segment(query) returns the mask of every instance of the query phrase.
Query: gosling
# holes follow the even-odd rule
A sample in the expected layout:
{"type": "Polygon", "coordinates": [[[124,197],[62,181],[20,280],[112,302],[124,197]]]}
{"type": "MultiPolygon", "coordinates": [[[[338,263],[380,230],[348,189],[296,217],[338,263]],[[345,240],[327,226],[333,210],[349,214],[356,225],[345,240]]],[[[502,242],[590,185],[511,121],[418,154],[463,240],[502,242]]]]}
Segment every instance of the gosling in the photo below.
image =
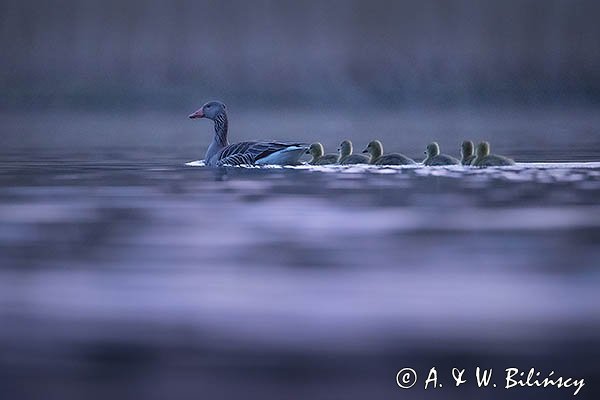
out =
{"type": "Polygon", "coordinates": [[[369,164],[369,157],[361,154],[353,154],[353,143],[349,140],[342,141],[338,150],[340,155],[339,164],[343,165],[360,164],[369,164]]]}
{"type": "Polygon", "coordinates": [[[476,157],[474,153],[474,145],[472,141],[467,140],[462,142],[461,149],[461,164],[466,166],[471,165],[472,162],[475,158],[476,157]]]}
{"type": "Polygon", "coordinates": [[[416,164],[415,161],[409,158],[404,155],[397,153],[383,154],[383,147],[382,143],[378,140],[374,140],[370,142],[365,150],[363,150],[363,153],[370,153],[370,164],[375,165],[412,165],[416,164]]]}
{"type": "Polygon", "coordinates": [[[324,148],[322,144],[317,142],[311,144],[309,148],[307,149],[306,154],[311,154],[312,158],[309,162],[309,164],[314,165],[326,165],[335,164],[338,162],[339,156],[336,154],[324,154],[324,148]]]}
{"type": "Polygon", "coordinates": [[[509,166],[515,164],[514,160],[500,155],[490,154],[490,147],[489,143],[484,141],[478,144],[476,154],[476,158],[472,161],[471,165],[478,167],[505,166],[509,166]]]}
{"type": "Polygon", "coordinates": [[[440,154],[440,150],[439,146],[437,142],[431,142],[427,147],[425,153],[427,157],[423,160],[423,164],[427,166],[457,165],[461,162],[455,158],[445,154],[440,154]]]}

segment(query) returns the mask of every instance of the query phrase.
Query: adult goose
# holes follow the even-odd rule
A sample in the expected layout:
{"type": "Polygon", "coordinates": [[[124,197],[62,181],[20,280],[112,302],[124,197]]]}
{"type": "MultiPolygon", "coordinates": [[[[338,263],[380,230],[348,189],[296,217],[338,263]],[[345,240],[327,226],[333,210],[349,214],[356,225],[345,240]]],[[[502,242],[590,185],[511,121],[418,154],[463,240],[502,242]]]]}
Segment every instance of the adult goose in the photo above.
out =
{"type": "Polygon", "coordinates": [[[242,165],[293,165],[298,164],[307,147],[306,143],[294,142],[264,141],[247,141],[229,144],[228,139],[228,120],[225,105],[218,101],[212,101],[205,104],[197,111],[188,116],[192,119],[207,118],[214,122],[215,135],[206,153],[204,161],[207,166],[242,165]]]}
{"type": "Polygon", "coordinates": [[[437,142],[431,142],[426,148],[425,153],[427,157],[423,160],[423,164],[427,166],[457,165],[460,164],[460,161],[453,157],[445,154],[440,154],[440,150],[439,146],[437,142]]]}
{"type": "Polygon", "coordinates": [[[335,164],[338,162],[339,156],[336,154],[324,154],[324,148],[322,144],[317,142],[311,144],[308,150],[306,150],[306,154],[311,154],[312,158],[309,162],[309,164],[314,165],[326,165],[335,164]]]}
{"type": "Polygon", "coordinates": [[[415,161],[409,158],[404,155],[397,153],[383,154],[383,147],[382,143],[378,140],[374,140],[369,143],[367,147],[363,152],[370,154],[370,164],[377,165],[411,165],[416,164],[415,161]]]}
{"type": "Polygon", "coordinates": [[[338,150],[340,155],[339,162],[340,165],[363,164],[368,164],[370,160],[367,156],[360,154],[353,154],[353,143],[349,140],[342,141],[338,150]]]}
{"type": "Polygon", "coordinates": [[[474,145],[472,141],[466,140],[462,142],[461,149],[461,164],[464,165],[471,165],[472,162],[475,158],[474,149],[474,145]]]}
{"type": "Polygon", "coordinates": [[[476,157],[470,165],[480,167],[503,166],[509,166],[515,164],[514,160],[500,155],[490,154],[490,146],[488,142],[482,142],[477,145],[476,157]]]}

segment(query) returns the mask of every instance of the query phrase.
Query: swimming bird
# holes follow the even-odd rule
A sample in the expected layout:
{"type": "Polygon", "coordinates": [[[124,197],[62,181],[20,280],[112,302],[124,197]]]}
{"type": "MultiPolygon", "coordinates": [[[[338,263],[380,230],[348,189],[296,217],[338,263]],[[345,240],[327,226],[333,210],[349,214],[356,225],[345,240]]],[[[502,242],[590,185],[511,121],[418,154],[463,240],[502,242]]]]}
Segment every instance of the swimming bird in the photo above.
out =
{"type": "Polygon", "coordinates": [[[459,165],[460,161],[455,158],[445,154],[440,154],[440,150],[439,146],[437,142],[431,142],[427,147],[425,153],[428,156],[423,160],[423,164],[427,166],[455,165],[459,165]]]}
{"type": "Polygon", "coordinates": [[[415,161],[409,158],[404,155],[397,153],[383,154],[383,147],[382,143],[378,140],[374,140],[370,142],[365,150],[363,150],[363,153],[370,153],[370,164],[377,165],[411,165],[416,164],[415,161]]]}
{"type": "Polygon", "coordinates": [[[466,140],[462,142],[461,149],[461,164],[464,165],[471,165],[472,162],[475,158],[476,157],[474,153],[474,145],[472,141],[466,140]]]}
{"type": "Polygon", "coordinates": [[[312,155],[313,158],[309,162],[309,164],[314,165],[325,165],[334,164],[338,162],[339,156],[336,154],[324,154],[324,148],[322,144],[317,142],[311,144],[306,153],[312,155]]]}
{"type": "Polygon", "coordinates": [[[206,153],[204,161],[207,166],[242,165],[293,165],[298,164],[300,158],[308,147],[306,143],[296,142],[262,141],[247,141],[229,144],[228,139],[228,121],[225,104],[218,101],[210,101],[188,117],[192,119],[206,118],[213,121],[215,133],[212,141],[206,153]]]}
{"type": "Polygon", "coordinates": [[[358,164],[369,164],[369,157],[361,154],[353,154],[353,143],[349,140],[342,141],[338,150],[340,155],[339,164],[343,165],[358,164]]]}
{"type": "Polygon", "coordinates": [[[471,165],[479,167],[500,166],[505,166],[514,165],[515,163],[513,160],[503,156],[492,154],[490,154],[490,147],[489,143],[484,141],[478,144],[476,154],[476,158],[472,161],[471,165]]]}

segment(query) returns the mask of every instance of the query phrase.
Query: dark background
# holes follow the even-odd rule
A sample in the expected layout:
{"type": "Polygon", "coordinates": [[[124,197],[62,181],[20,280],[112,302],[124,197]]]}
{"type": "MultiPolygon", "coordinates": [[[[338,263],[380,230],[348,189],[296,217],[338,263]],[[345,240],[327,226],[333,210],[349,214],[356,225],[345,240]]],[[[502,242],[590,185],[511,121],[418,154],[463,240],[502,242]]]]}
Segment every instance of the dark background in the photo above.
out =
{"type": "Polygon", "coordinates": [[[217,98],[229,105],[231,140],[265,139],[322,141],[327,151],[334,151],[342,139],[352,139],[360,151],[372,138],[383,140],[385,151],[399,151],[420,160],[426,144],[436,139],[444,151],[457,156],[462,139],[491,141],[493,151],[524,161],[596,160],[593,149],[600,145],[598,137],[600,93],[600,6],[593,0],[536,1],[532,0],[478,1],[458,0],[436,1],[186,1],[97,1],[0,1],[0,151],[36,154],[65,149],[96,153],[99,149],[122,150],[129,154],[149,147],[184,161],[201,158],[213,132],[207,121],[192,123],[185,117],[206,101],[217,98]]]}
{"type": "Polygon", "coordinates": [[[118,108],[131,107],[176,108],[214,96],[245,106],[357,106],[361,107],[443,105],[477,105],[483,103],[556,104],[595,103],[600,99],[600,6],[596,0],[520,0],[486,1],[456,0],[396,1],[375,0],[293,1],[199,1],[113,0],[5,1],[0,2],[1,102],[2,107],[51,106],[118,108]]]}

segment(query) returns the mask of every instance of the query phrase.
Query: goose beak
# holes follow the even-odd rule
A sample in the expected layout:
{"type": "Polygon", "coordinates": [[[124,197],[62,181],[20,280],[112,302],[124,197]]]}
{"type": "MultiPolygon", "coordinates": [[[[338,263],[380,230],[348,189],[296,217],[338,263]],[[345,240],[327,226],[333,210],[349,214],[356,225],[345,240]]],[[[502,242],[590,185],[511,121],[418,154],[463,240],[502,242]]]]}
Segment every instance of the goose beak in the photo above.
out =
{"type": "Polygon", "coordinates": [[[189,115],[189,118],[192,119],[204,118],[203,108],[202,110],[202,108],[189,115]]]}
{"type": "Polygon", "coordinates": [[[365,149],[361,152],[364,153],[368,153],[368,149],[365,149]]]}

